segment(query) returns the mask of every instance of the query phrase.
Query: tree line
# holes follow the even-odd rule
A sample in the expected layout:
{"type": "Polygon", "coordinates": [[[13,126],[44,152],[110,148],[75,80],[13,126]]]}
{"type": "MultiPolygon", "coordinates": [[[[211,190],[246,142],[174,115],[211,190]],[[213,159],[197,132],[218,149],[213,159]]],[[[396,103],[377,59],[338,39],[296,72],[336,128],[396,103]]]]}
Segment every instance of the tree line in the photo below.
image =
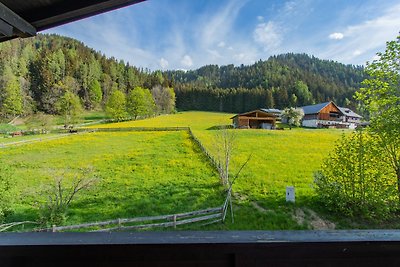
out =
{"type": "Polygon", "coordinates": [[[108,58],[99,52],[89,48],[79,41],[67,37],[40,34],[34,38],[14,40],[0,44],[0,116],[5,119],[19,115],[27,115],[39,112],[50,114],[60,114],[69,119],[83,110],[103,109],[110,111],[109,115],[118,119],[128,116],[130,117],[147,116],[158,113],[167,113],[173,111],[175,107],[175,97],[170,83],[160,71],[152,72],[146,69],[140,69],[130,65],[122,60],[118,61],[114,58],[108,58]],[[123,104],[124,108],[112,106],[119,104],[116,100],[119,96],[123,104]]]}
{"type": "Polygon", "coordinates": [[[229,66],[207,65],[196,70],[184,71],[152,71],[132,66],[122,60],[117,61],[114,57],[109,58],[74,39],[55,35],[40,34],[34,38],[14,40],[0,44],[0,117],[9,118],[19,115],[27,115],[39,112],[64,115],[67,120],[83,110],[104,109],[114,118],[150,116],[152,114],[173,112],[176,103],[177,110],[195,110],[241,112],[263,107],[270,108],[280,108],[301,106],[331,100],[340,105],[356,108],[357,102],[351,98],[365,76],[363,67],[359,66],[346,65],[331,61],[323,60],[304,54],[285,54],[271,57],[266,61],[261,60],[249,66],[229,66]],[[141,100],[133,100],[134,96],[141,100]]]}
{"type": "Polygon", "coordinates": [[[359,87],[366,76],[362,66],[345,65],[337,62],[319,59],[310,55],[289,53],[270,57],[266,62],[261,60],[249,66],[240,66],[228,65],[224,66],[208,65],[195,70],[187,71],[167,71],[168,78],[173,81],[177,99],[177,107],[184,110],[196,109],[232,112],[241,112],[263,107],[270,108],[280,108],[302,106],[332,100],[340,105],[356,108],[357,103],[352,96],[359,87]]]}

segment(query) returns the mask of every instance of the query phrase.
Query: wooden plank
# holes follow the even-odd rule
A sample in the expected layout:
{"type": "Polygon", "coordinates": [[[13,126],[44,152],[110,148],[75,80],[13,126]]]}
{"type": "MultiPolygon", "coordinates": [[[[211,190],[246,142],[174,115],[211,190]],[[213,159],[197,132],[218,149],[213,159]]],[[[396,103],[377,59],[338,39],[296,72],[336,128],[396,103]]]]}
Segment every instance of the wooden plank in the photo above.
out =
{"type": "MultiPolygon", "coordinates": [[[[1,19],[8,24],[13,27],[17,29],[17,30],[22,33],[16,35],[22,37],[26,37],[35,36],[36,34],[36,28],[34,27],[29,23],[23,19],[2,3],[0,1],[0,19],[1,19]]],[[[13,34],[9,35],[5,36],[11,37],[13,34]]]]}

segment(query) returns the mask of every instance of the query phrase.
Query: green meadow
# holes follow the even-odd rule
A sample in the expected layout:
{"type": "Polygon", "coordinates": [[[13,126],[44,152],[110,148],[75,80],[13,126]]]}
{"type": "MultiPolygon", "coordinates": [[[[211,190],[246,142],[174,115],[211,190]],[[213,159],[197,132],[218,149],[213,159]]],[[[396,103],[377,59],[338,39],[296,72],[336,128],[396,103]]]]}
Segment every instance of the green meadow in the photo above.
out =
{"type": "MultiPolygon", "coordinates": [[[[314,171],[318,170],[324,158],[327,157],[337,139],[348,130],[326,129],[310,129],[296,128],[291,130],[275,131],[247,129],[233,130],[236,137],[231,166],[231,175],[234,175],[250,155],[250,160],[236,181],[233,188],[235,195],[234,215],[237,217],[234,224],[227,223],[224,227],[228,229],[303,229],[309,226],[300,224],[292,218],[297,207],[313,207],[314,192],[312,187],[314,171]],[[295,186],[297,205],[286,204],[285,195],[286,186],[295,186]]],[[[163,127],[190,126],[194,134],[212,154],[216,155],[215,147],[218,126],[231,124],[230,118],[235,114],[200,112],[183,112],[178,114],[161,116],[149,119],[101,125],[105,128],[124,127],[163,127]]]]}
{"type": "MultiPolygon", "coordinates": [[[[224,190],[219,180],[217,172],[185,131],[159,132],[99,132],[74,135],[55,140],[0,149],[0,156],[4,163],[14,168],[14,214],[6,220],[11,221],[34,220],[38,215],[38,204],[46,199],[42,188],[53,182],[54,177],[62,175],[70,177],[81,168],[92,168],[97,181],[94,187],[78,195],[69,209],[67,224],[72,224],[121,218],[168,214],[220,206],[225,198],[224,190]]],[[[251,158],[234,185],[234,224],[229,216],[225,224],[216,224],[208,226],[189,226],[184,229],[218,229],[222,230],[245,229],[310,229],[307,219],[315,205],[313,201],[314,192],[312,186],[313,172],[317,170],[343,131],[333,130],[287,129],[283,131],[253,130],[233,130],[236,136],[235,145],[231,166],[231,175],[235,174],[242,163],[250,156],[251,158]],[[295,186],[296,194],[296,204],[285,203],[285,186],[295,186]],[[304,208],[305,214],[303,220],[296,219],[296,211],[304,208]]],[[[232,114],[203,112],[184,112],[176,114],[159,116],[149,119],[91,126],[93,128],[156,127],[165,127],[188,126],[211,154],[215,154],[215,136],[218,132],[218,126],[230,124],[232,114]]]]}

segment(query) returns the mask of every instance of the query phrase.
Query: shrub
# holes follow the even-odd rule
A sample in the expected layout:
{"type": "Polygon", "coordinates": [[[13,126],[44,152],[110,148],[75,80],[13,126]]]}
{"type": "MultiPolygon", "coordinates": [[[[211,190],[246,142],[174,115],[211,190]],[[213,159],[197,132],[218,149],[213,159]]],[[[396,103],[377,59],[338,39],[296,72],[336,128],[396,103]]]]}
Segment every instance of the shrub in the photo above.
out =
{"type": "Polygon", "coordinates": [[[391,210],[395,207],[397,203],[395,175],[389,165],[385,154],[382,149],[378,144],[378,140],[374,136],[359,132],[342,137],[336,145],[335,149],[324,162],[321,170],[314,174],[316,190],[321,201],[329,210],[350,216],[361,216],[368,219],[379,218],[384,218],[390,215],[391,210]]]}
{"type": "Polygon", "coordinates": [[[79,192],[88,189],[96,182],[96,178],[86,178],[92,176],[92,168],[83,169],[76,173],[69,173],[65,172],[55,177],[54,183],[48,186],[44,193],[46,197],[46,201],[40,208],[40,215],[39,222],[42,226],[49,227],[53,225],[61,225],[66,221],[68,208],[79,192]],[[68,181],[66,178],[72,175],[68,181]]]}
{"type": "Polygon", "coordinates": [[[12,182],[12,178],[11,180],[12,173],[11,169],[4,164],[0,161],[0,222],[4,220],[5,217],[11,213],[11,196],[12,182]]]}

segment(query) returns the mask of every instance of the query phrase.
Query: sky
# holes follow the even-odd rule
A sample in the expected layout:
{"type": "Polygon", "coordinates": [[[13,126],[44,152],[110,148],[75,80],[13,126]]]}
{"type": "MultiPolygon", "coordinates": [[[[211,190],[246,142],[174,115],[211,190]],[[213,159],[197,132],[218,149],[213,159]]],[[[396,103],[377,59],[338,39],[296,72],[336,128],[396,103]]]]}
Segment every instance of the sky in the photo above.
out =
{"type": "Polygon", "coordinates": [[[346,64],[362,65],[376,58],[376,52],[384,51],[386,42],[395,39],[400,30],[400,0],[394,0],[264,0],[149,0],[144,2],[44,31],[44,33],[54,33],[78,39],[90,47],[108,56],[123,60],[131,65],[152,70],[180,69],[185,70],[194,69],[211,64],[225,65],[229,64],[240,65],[248,65],[260,60],[266,60],[272,55],[291,52],[296,53],[306,53],[322,59],[334,60],[346,64]]]}

